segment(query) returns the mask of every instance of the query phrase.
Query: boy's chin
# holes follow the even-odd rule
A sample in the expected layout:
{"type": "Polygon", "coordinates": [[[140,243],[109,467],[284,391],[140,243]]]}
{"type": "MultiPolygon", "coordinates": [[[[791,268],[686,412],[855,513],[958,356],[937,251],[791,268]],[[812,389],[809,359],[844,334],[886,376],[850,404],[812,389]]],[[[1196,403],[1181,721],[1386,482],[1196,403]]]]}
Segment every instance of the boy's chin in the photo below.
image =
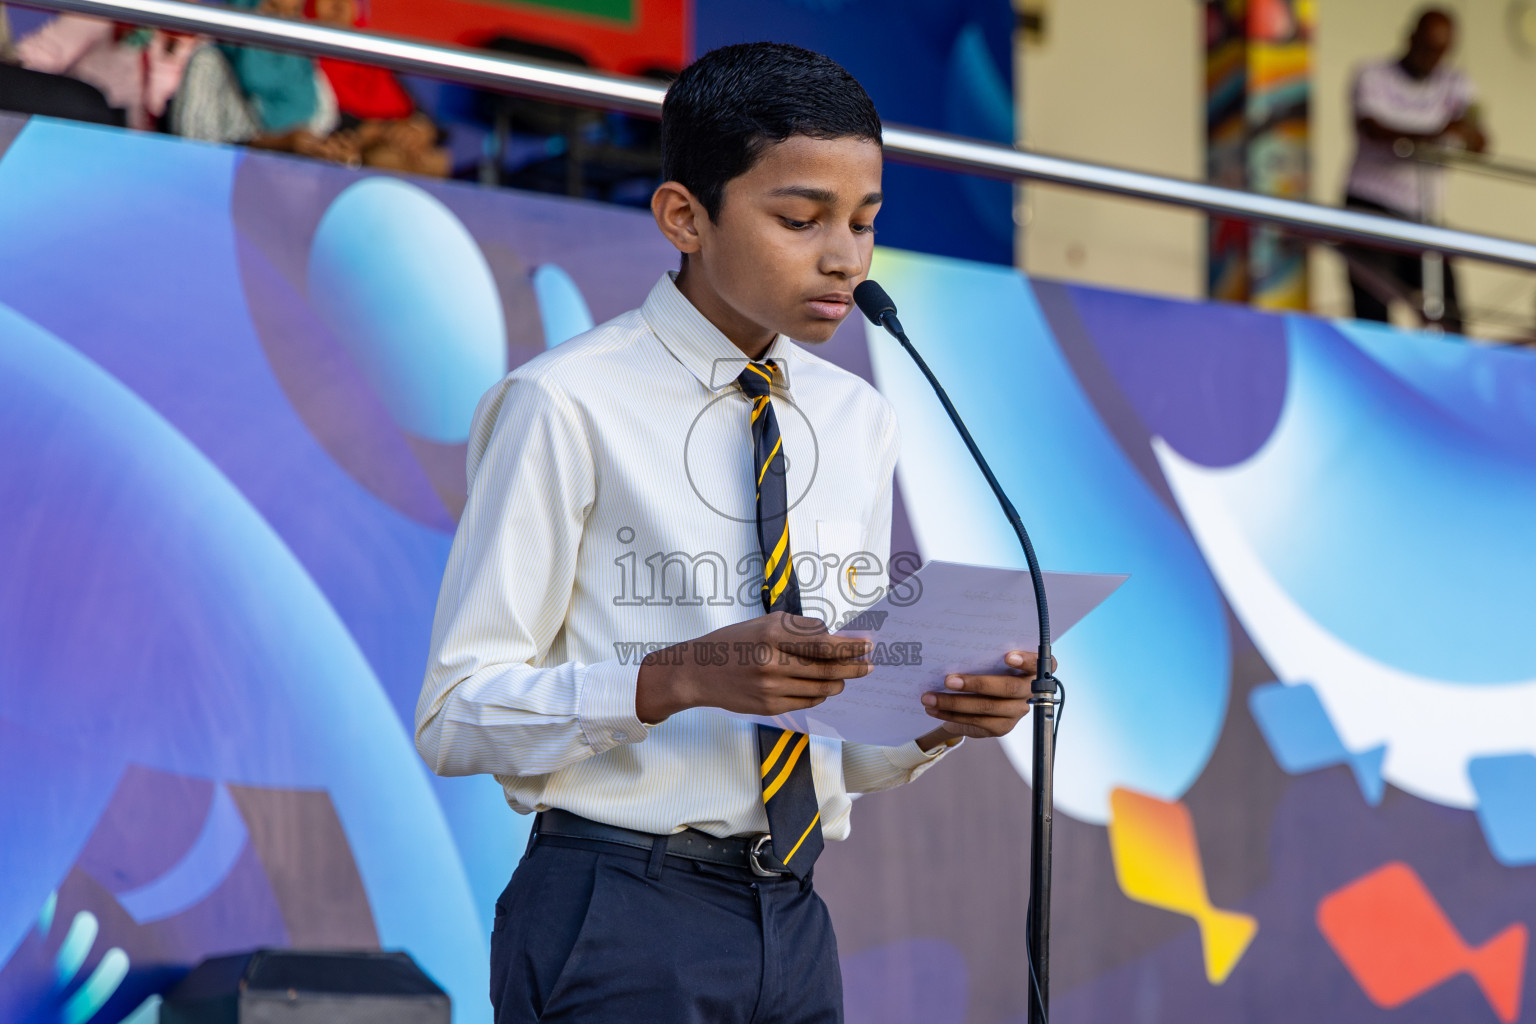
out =
{"type": "Polygon", "coordinates": [[[838,329],[842,322],[816,318],[802,320],[793,331],[786,332],[794,340],[812,344],[825,342],[831,339],[838,329]]]}

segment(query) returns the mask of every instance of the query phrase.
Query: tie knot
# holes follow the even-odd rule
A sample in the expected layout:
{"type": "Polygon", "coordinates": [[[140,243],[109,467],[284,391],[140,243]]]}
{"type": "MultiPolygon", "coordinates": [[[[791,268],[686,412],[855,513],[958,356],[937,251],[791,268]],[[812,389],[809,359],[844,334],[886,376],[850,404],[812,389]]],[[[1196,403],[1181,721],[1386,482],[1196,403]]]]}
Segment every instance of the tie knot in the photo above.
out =
{"type": "Polygon", "coordinates": [[[736,380],[746,394],[755,399],[768,395],[770,391],[770,383],[775,377],[778,371],[773,359],[769,359],[762,363],[750,362],[736,380]]]}

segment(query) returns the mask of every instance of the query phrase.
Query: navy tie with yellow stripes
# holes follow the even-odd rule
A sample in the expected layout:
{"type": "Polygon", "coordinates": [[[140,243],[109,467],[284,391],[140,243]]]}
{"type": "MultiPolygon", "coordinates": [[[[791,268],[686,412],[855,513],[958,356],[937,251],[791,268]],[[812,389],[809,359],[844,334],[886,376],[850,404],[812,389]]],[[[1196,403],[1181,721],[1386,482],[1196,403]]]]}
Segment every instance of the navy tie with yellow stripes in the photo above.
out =
{"type": "MultiPolygon", "coordinates": [[[[770,396],[770,385],[779,371],[772,360],[750,363],[736,380],[752,401],[751,418],[756,483],[756,518],[758,535],[765,562],[762,600],[765,612],[782,611],[801,614],[801,604],[788,537],[788,501],[782,440],[770,396]]],[[[771,726],[758,725],[763,798],[775,855],[797,878],[805,878],[823,847],[818,804],[808,750],[808,735],[771,726]]]]}

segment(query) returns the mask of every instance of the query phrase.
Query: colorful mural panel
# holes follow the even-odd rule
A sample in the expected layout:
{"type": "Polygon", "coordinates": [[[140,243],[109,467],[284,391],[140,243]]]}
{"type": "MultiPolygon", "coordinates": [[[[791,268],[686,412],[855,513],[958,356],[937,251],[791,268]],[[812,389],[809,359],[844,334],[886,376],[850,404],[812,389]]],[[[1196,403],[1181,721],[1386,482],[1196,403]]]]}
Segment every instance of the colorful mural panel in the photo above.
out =
{"type": "MultiPolygon", "coordinates": [[[[431,777],[409,735],[437,589],[460,507],[468,408],[508,368],[636,304],[675,257],[645,215],[573,201],[414,181],[65,123],[0,119],[0,838],[0,1019],[28,1024],[149,1022],[155,998],[205,955],[259,945],[406,948],[452,994],[459,1022],[485,1021],[488,917],[527,836],[492,780],[431,777]]],[[[881,248],[874,270],[1015,501],[1050,569],[1131,572],[1121,591],[1058,646],[1069,697],[1059,736],[1053,1013],[1058,1021],[1536,1021],[1524,994],[1536,900],[1530,794],[1536,762],[1536,643],[1521,617],[1536,597],[1536,543],[1526,521],[1536,494],[1536,359],[1381,327],[1139,297],[1025,278],[1007,269],[881,248]]],[[[1029,809],[1027,737],[966,745],[915,785],[858,801],[852,838],[829,849],[816,870],[839,931],[850,1022],[1019,1024],[1028,1007],[1022,960],[1029,809]]],[[[851,322],[817,353],[880,387],[902,419],[892,550],[1014,567],[1021,561],[1012,533],[915,370],[885,334],[851,322]]]]}
{"type": "MultiPolygon", "coordinates": [[[[1207,179],[1220,185],[1283,198],[1307,199],[1309,191],[1310,46],[1315,23],[1315,4],[1309,0],[1207,0],[1206,9],[1207,135],[1207,179]]],[[[1208,295],[1219,300],[1247,302],[1264,309],[1307,310],[1306,245],[1274,229],[1215,218],[1208,232],[1208,295]]]]}

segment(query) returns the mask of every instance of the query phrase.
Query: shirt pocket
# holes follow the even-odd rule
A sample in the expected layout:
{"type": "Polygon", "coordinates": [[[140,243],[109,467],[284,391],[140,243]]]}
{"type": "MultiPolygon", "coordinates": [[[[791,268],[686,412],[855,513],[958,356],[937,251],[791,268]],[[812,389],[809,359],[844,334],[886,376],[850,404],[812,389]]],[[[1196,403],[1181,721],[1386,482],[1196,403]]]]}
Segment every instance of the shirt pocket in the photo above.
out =
{"type": "Polygon", "coordinates": [[[823,618],[829,630],[835,632],[856,605],[851,596],[857,592],[858,574],[861,563],[868,560],[855,557],[863,550],[864,522],[852,519],[817,519],[816,526],[819,566],[815,586],[802,588],[802,605],[806,614],[823,618]]]}

